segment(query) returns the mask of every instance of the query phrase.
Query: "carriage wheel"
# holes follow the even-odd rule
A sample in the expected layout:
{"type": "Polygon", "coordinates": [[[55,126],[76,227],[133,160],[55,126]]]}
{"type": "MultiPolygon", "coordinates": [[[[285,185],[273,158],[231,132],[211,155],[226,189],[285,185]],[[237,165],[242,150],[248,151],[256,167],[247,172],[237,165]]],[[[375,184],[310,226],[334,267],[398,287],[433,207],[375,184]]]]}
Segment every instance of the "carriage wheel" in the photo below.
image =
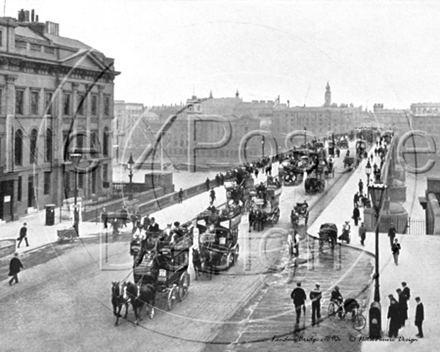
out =
{"type": "Polygon", "coordinates": [[[174,286],[170,289],[167,300],[167,305],[168,311],[171,311],[174,307],[177,301],[178,290],[177,286],[174,286]]]}
{"type": "Polygon", "coordinates": [[[229,252],[226,258],[226,262],[227,268],[228,268],[232,267],[234,263],[233,264],[234,260],[234,253],[230,252],[230,254],[229,252]]]}
{"type": "Polygon", "coordinates": [[[353,322],[353,328],[359,331],[365,328],[366,324],[366,320],[364,316],[363,315],[358,313],[355,318],[353,322]]]}
{"type": "Polygon", "coordinates": [[[190,275],[186,270],[181,276],[179,282],[179,298],[181,302],[187,296],[190,284],[190,275]]]}

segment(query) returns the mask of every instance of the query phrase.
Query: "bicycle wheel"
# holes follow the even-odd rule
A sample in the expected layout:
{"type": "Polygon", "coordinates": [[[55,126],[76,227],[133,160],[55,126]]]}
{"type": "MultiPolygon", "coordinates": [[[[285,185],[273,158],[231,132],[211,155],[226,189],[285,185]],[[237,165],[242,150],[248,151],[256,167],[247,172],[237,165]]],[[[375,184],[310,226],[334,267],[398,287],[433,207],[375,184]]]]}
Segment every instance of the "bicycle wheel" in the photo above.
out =
{"type": "Polygon", "coordinates": [[[335,315],[337,309],[334,303],[335,302],[330,302],[328,308],[328,316],[331,318],[333,318],[335,315]]]}
{"type": "Polygon", "coordinates": [[[357,314],[354,321],[353,322],[353,328],[359,331],[365,328],[366,324],[366,319],[363,315],[359,314],[357,314]]]}

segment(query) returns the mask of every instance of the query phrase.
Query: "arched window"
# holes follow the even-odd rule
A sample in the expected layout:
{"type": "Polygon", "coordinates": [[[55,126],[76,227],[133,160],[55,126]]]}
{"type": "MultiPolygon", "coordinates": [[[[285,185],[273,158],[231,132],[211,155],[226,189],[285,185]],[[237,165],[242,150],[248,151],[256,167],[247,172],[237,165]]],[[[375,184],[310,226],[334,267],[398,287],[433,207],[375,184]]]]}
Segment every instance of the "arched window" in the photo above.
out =
{"type": "Polygon", "coordinates": [[[45,161],[50,162],[52,161],[52,145],[53,147],[52,140],[52,132],[50,128],[49,127],[46,131],[45,150],[45,161]]]}
{"type": "Polygon", "coordinates": [[[104,156],[108,156],[109,154],[109,134],[107,126],[104,130],[103,137],[103,154],[104,156]]]}
{"type": "Polygon", "coordinates": [[[18,129],[15,133],[15,147],[14,151],[15,157],[15,165],[22,165],[23,161],[23,133],[21,129],[18,129]]]}
{"type": "Polygon", "coordinates": [[[31,132],[30,137],[30,163],[35,163],[37,159],[37,145],[38,131],[35,129],[34,128],[31,132]]]}

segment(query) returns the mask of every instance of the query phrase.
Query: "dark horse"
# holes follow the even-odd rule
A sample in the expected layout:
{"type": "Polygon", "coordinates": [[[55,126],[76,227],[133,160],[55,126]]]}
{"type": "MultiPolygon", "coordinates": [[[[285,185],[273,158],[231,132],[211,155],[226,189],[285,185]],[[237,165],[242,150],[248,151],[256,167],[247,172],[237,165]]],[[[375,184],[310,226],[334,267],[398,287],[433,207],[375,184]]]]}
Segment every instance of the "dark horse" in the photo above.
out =
{"type": "Polygon", "coordinates": [[[131,302],[135,315],[135,323],[137,326],[140,319],[141,321],[141,312],[144,304],[147,304],[149,311],[149,316],[151,320],[154,316],[154,310],[156,290],[152,283],[144,283],[134,284],[128,281],[127,286],[127,293],[130,298],[131,302]]]}
{"type": "Polygon", "coordinates": [[[126,283],[124,282],[112,282],[112,299],[113,311],[114,315],[118,318],[116,318],[115,326],[117,326],[120,315],[121,310],[123,305],[124,307],[125,305],[125,312],[124,319],[126,319],[127,318],[129,298],[126,291],[126,283]]]}

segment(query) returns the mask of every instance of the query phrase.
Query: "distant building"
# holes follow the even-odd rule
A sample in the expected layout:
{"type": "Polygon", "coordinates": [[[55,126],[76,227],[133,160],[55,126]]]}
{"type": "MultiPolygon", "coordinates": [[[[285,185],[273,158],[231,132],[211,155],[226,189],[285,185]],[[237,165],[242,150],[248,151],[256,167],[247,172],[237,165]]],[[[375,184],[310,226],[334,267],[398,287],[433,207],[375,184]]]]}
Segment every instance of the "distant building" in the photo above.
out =
{"type": "MultiPolygon", "coordinates": [[[[230,166],[239,163],[239,146],[244,135],[253,131],[262,130],[275,137],[279,150],[272,150],[269,141],[256,136],[250,139],[246,147],[248,159],[255,159],[263,155],[273,155],[286,148],[284,144],[286,136],[289,132],[306,130],[316,138],[321,138],[327,136],[329,132],[338,133],[348,132],[359,125],[362,108],[344,104],[337,105],[331,102],[330,84],[327,82],[324,106],[316,107],[290,107],[290,103],[282,104],[279,97],[274,100],[254,100],[249,102],[243,101],[238,90],[233,98],[214,98],[211,91],[208,99],[201,100],[194,95],[186,102],[192,106],[185,110],[184,105],[151,107],[147,109],[149,116],[144,116],[143,120],[149,127],[144,127],[144,132],[143,143],[155,134],[169,117],[182,110],[162,141],[163,150],[159,156],[166,158],[168,162],[183,164],[188,163],[188,117],[191,115],[200,119],[214,118],[219,115],[228,120],[232,129],[232,137],[227,145],[219,149],[197,149],[198,162],[205,165],[230,166]]],[[[204,122],[197,125],[196,138],[198,142],[212,142],[219,141],[223,135],[223,129],[219,123],[213,122],[204,122]]],[[[140,154],[141,150],[133,150],[133,155],[140,154]]],[[[153,162],[158,162],[159,154],[157,153],[153,162]]],[[[132,143],[137,144],[133,139],[132,143]]]]}
{"type": "Polygon", "coordinates": [[[112,172],[111,157],[114,79],[119,73],[114,70],[114,60],[78,40],[59,36],[59,24],[51,22],[40,22],[34,12],[20,10],[18,20],[10,17],[0,17],[0,203],[0,218],[6,220],[16,219],[34,209],[43,209],[45,204],[61,204],[63,200],[74,195],[75,173],[69,172],[72,168],[69,156],[72,151],[82,152],[85,160],[87,154],[100,162],[89,173],[78,175],[79,196],[89,197],[109,194],[111,190],[111,178],[112,172]]]}
{"type": "Polygon", "coordinates": [[[401,109],[385,109],[383,104],[378,103],[373,105],[373,111],[370,115],[370,119],[374,122],[375,125],[381,128],[388,129],[393,129],[394,131],[398,131],[405,132],[411,129],[411,115],[409,110],[401,109]]]}

